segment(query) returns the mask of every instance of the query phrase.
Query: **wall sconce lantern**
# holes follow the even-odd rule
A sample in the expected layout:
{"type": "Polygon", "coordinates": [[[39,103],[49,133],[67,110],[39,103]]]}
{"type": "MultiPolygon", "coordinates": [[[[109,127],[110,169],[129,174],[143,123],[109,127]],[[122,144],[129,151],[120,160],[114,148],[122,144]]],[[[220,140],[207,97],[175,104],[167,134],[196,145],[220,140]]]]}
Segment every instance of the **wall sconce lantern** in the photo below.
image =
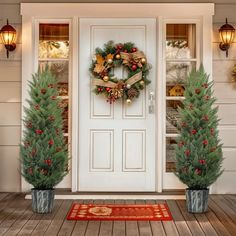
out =
{"type": "Polygon", "coordinates": [[[0,31],[0,36],[3,44],[4,44],[7,51],[7,59],[9,56],[9,51],[14,51],[16,47],[16,30],[10,25],[9,24],[7,19],[7,25],[3,26],[0,31]]]}
{"type": "Polygon", "coordinates": [[[235,29],[232,25],[228,24],[227,17],[226,19],[226,23],[222,26],[221,27],[219,30],[219,31],[221,42],[219,45],[219,48],[224,51],[226,51],[226,57],[228,57],[228,51],[230,47],[230,45],[233,41],[235,34],[235,29]]]}

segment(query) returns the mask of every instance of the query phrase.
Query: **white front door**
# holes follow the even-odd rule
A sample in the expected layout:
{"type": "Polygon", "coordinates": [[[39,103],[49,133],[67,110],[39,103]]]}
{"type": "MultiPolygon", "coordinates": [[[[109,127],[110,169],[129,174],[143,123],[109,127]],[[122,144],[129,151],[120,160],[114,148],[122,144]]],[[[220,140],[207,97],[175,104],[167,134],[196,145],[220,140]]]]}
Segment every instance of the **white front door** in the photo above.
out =
{"type": "MultiPolygon", "coordinates": [[[[156,183],[156,173],[155,148],[156,140],[155,113],[149,114],[149,95],[151,91],[155,92],[156,68],[156,20],[144,18],[135,19],[93,18],[80,19],[79,60],[79,164],[78,187],[79,191],[109,191],[113,192],[120,191],[155,191],[156,183]],[[123,101],[116,101],[115,104],[110,105],[103,96],[97,96],[91,92],[89,68],[96,47],[101,47],[111,39],[116,43],[133,42],[140,50],[144,52],[149,63],[153,65],[149,77],[151,83],[132,104],[128,105],[123,101]]],[[[118,68],[114,71],[118,78],[124,77],[124,70],[118,68]]]]}

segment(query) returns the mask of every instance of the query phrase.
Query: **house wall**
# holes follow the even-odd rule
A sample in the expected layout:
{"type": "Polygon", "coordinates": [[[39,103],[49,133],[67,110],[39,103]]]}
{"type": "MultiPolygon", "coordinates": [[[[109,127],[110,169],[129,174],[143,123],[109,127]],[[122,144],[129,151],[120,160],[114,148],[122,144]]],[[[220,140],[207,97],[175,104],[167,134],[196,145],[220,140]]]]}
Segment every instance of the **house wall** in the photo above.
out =
{"type": "MultiPolygon", "coordinates": [[[[20,2],[25,2],[18,0],[0,0],[0,27],[4,26],[7,17],[11,24],[16,28],[18,35],[16,52],[10,53],[10,58],[6,59],[4,46],[0,43],[0,191],[21,191],[21,184],[19,156],[19,148],[21,128],[21,29],[20,2]]],[[[216,6],[214,18],[212,48],[213,46],[213,78],[215,82],[215,94],[218,99],[217,103],[219,107],[220,127],[220,134],[223,144],[223,150],[225,159],[224,164],[225,171],[215,185],[216,190],[223,193],[227,192],[236,193],[236,189],[233,181],[236,177],[236,141],[235,137],[236,131],[236,84],[231,81],[231,71],[234,64],[236,64],[236,38],[230,50],[228,59],[225,57],[225,53],[218,49],[219,40],[218,33],[218,29],[224,22],[227,16],[229,21],[236,29],[236,5],[235,0],[228,0],[226,5],[223,0],[215,0],[216,6]]],[[[172,1],[167,2],[191,2],[189,1],[172,1]]],[[[213,2],[211,1],[196,1],[199,2],[213,2]]],[[[148,2],[162,2],[153,0],[148,2]]],[[[124,0],[118,1],[119,2],[128,2],[124,0]]],[[[53,2],[64,2],[58,0],[53,2]]],[[[89,2],[100,2],[95,0],[89,2]]],[[[62,186],[70,188],[70,184],[67,186],[62,186]]],[[[138,2],[137,1],[128,1],[130,2],[138,2]]],[[[78,1],[69,1],[72,2],[80,2],[78,1]]],[[[47,2],[43,0],[39,2],[47,2]]],[[[34,2],[33,0],[28,2],[34,2]]]]}

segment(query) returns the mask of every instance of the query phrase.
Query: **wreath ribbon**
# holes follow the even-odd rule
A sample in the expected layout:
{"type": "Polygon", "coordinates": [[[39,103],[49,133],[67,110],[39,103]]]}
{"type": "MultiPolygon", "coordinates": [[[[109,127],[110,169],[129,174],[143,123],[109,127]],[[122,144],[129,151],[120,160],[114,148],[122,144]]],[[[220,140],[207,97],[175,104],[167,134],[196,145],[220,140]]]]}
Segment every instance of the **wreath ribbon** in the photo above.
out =
{"type": "MultiPolygon", "coordinates": [[[[110,81],[106,82],[100,79],[93,79],[92,81],[92,85],[97,86],[101,86],[106,87],[115,88],[117,87],[117,83],[112,82],[110,81]]],[[[132,86],[134,84],[142,79],[142,72],[140,72],[136,74],[131,77],[127,80],[126,79],[125,84],[128,84],[132,86]]]]}

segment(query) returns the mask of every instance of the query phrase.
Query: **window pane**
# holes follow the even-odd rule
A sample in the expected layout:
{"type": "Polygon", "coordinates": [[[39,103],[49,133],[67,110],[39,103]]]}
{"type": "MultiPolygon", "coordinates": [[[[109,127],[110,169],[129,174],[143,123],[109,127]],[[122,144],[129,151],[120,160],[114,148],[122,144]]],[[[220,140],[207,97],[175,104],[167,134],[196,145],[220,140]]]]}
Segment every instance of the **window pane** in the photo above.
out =
{"type": "Polygon", "coordinates": [[[39,27],[39,57],[40,59],[53,58],[68,58],[69,56],[69,25],[67,24],[40,24],[39,27]]]}
{"type": "Polygon", "coordinates": [[[69,62],[67,61],[40,61],[39,64],[39,69],[41,70],[48,66],[50,70],[55,76],[59,83],[60,82],[64,83],[68,82],[69,70],[69,62]]]}
{"type": "Polygon", "coordinates": [[[166,82],[168,86],[173,86],[177,84],[179,84],[184,85],[187,77],[189,73],[192,69],[196,67],[196,62],[167,62],[166,65],[166,82]]]}
{"type": "Polygon", "coordinates": [[[166,33],[167,33],[166,38],[166,58],[169,59],[186,59],[195,58],[196,56],[196,25],[194,24],[167,24],[166,33]]]}
{"type": "Polygon", "coordinates": [[[176,153],[175,150],[177,144],[176,143],[176,139],[174,138],[166,138],[166,172],[174,172],[176,168],[175,161],[176,163],[175,158],[176,153]]]}
{"type": "Polygon", "coordinates": [[[166,133],[169,134],[175,134],[179,133],[179,131],[177,127],[177,124],[180,118],[179,112],[178,111],[178,107],[182,107],[182,102],[178,100],[167,100],[166,103],[166,133]]]}

